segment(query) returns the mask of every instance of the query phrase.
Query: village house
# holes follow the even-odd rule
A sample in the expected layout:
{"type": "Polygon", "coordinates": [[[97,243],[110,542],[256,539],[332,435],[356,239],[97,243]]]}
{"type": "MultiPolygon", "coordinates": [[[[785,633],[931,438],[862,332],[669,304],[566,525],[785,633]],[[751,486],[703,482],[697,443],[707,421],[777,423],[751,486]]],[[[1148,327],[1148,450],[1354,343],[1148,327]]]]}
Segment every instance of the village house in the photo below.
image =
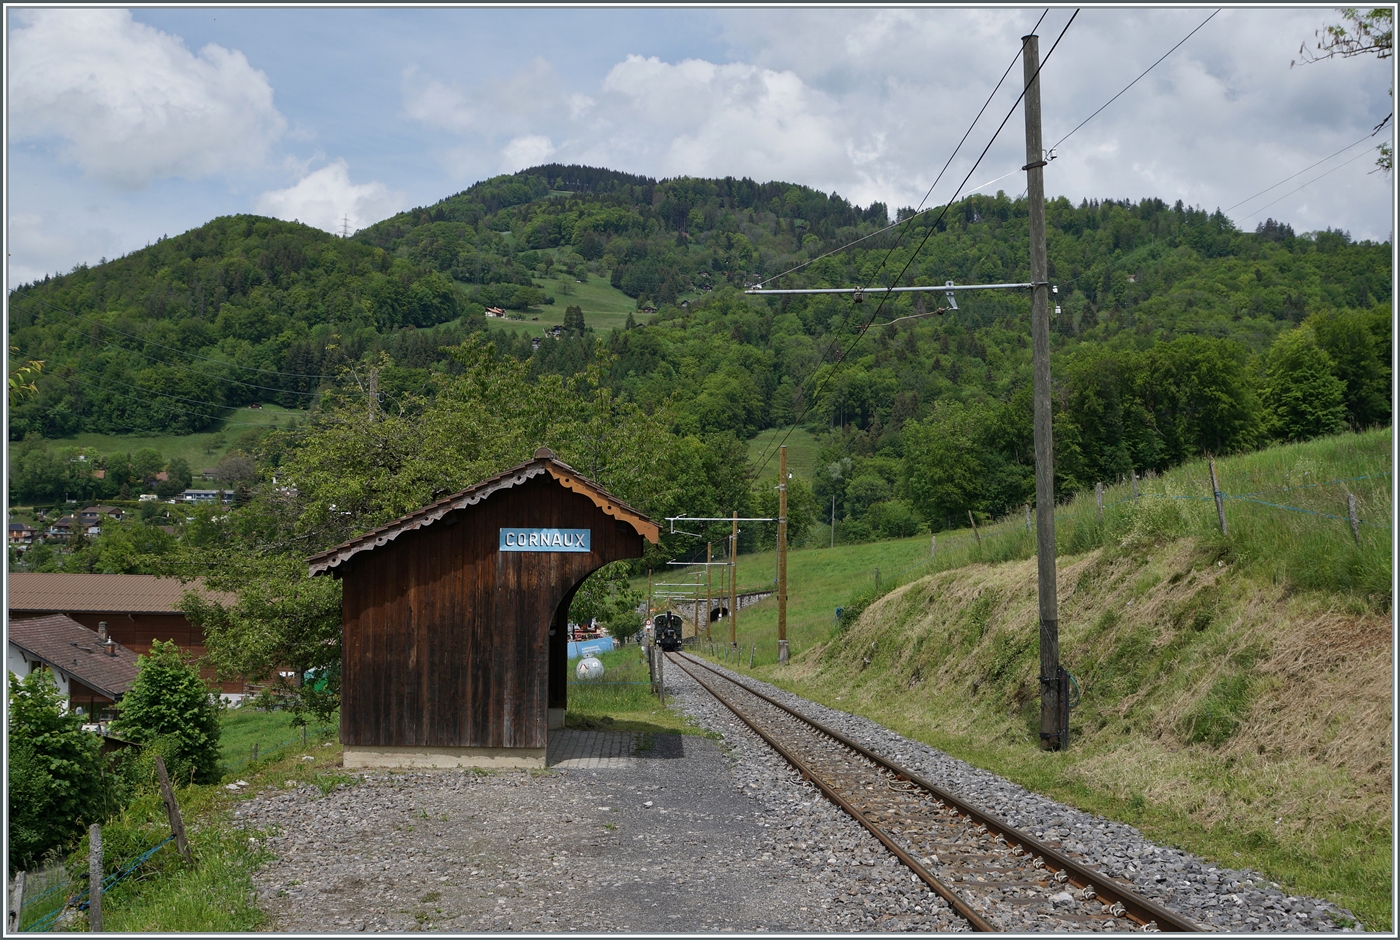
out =
{"type": "Polygon", "coordinates": [[[80,511],[78,515],[79,523],[89,535],[96,535],[100,534],[102,523],[107,520],[120,520],[124,517],[124,513],[119,507],[103,506],[98,505],[85,508],[80,511]]]}
{"type": "MultiPolygon", "coordinates": [[[[237,599],[232,595],[208,591],[200,579],[186,584],[174,578],[162,578],[150,575],[13,572],[9,575],[8,608],[11,630],[18,619],[62,614],[92,632],[105,622],[110,638],[135,655],[148,652],[155,640],[173,641],[194,659],[201,659],[206,653],[203,631],[191,623],[182,610],[184,592],[191,589],[221,603],[230,604],[237,599]]],[[[212,666],[201,665],[201,676],[229,702],[240,701],[246,690],[242,680],[217,681],[212,666]]]]}
{"type": "Polygon", "coordinates": [[[103,623],[96,632],[61,613],[35,617],[11,618],[7,626],[7,669],[22,678],[39,668],[49,668],[69,709],[77,711],[96,722],[115,717],[114,707],[123,695],[133,687],[137,676],[137,653],[111,639],[103,623]]]}
{"type": "Polygon", "coordinates": [[[32,544],[37,531],[32,527],[23,523],[8,523],[8,544],[17,547],[23,547],[32,544]]]}
{"type": "Polygon", "coordinates": [[[200,503],[211,503],[219,501],[222,496],[222,503],[233,503],[234,493],[230,490],[198,489],[186,489],[181,494],[180,501],[193,504],[200,503]]]}

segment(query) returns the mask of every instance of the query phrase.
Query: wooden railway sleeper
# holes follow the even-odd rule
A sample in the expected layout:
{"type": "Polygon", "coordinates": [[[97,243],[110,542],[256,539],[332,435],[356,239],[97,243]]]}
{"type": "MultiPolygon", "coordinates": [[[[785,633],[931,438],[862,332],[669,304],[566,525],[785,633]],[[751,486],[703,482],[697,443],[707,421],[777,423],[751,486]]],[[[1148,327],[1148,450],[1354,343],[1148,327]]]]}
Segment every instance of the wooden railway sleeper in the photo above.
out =
{"type": "MultiPolygon", "coordinates": [[[[807,775],[808,779],[828,797],[870,832],[943,899],[976,930],[982,932],[995,932],[995,928],[961,897],[950,889],[894,842],[878,827],[866,819],[861,812],[836,791],[814,775],[807,775]]],[[[760,728],[726,699],[702,682],[702,686],[706,688],[739,719],[787,761],[800,769],[805,766],[793,754],[760,728]]],[[[682,665],[684,670],[700,683],[700,679],[682,665]]]]}
{"type": "MultiPolygon", "coordinates": [[[[1044,866],[1048,858],[1053,869],[1067,871],[1071,886],[1080,887],[1089,884],[1096,872],[1051,848],[1040,840],[967,803],[920,776],[881,756],[843,734],[762,693],[706,664],[681,653],[680,657],[729,682],[809,725],[858,754],[868,762],[893,774],[902,775],[929,792],[941,804],[945,804],[970,821],[977,821],[984,829],[1004,834],[1008,840],[1038,854],[1040,866],[1044,866]]],[[[1200,930],[1194,923],[1123,886],[1110,885],[1103,889],[1096,889],[1096,894],[1119,908],[1121,912],[1114,915],[1135,920],[1144,927],[1151,922],[1160,931],[1164,922],[1174,931],[1191,932],[1200,930]],[[1123,903],[1126,899],[1133,904],[1132,913],[1123,903]]],[[[740,713],[711,690],[732,712],[740,713]]]]}

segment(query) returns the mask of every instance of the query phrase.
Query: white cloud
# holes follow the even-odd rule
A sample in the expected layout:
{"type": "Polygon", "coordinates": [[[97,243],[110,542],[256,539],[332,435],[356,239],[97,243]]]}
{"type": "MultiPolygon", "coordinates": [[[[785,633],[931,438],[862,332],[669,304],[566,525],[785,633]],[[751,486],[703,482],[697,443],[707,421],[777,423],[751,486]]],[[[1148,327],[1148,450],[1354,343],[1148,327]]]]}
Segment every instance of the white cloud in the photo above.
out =
{"type": "Polygon", "coordinates": [[[502,151],[502,172],[511,172],[544,163],[556,150],[548,137],[540,135],[522,135],[511,140],[502,151]]]}
{"type": "Polygon", "coordinates": [[[537,56],[523,69],[505,78],[494,77],[478,88],[466,91],[426,77],[415,67],[410,66],[403,73],[404,108],[409,117],[429,125],[458,132],[483,131],[499,134],[524,134],[543,121],[559,120],[572,112],[587,108],[587,97],[566,96],[562,79],[546,60],[537,56]]]}
{"type": "MultiPolygon", "coordinates": [[[[461,178],[543,161],[577,162],[652,175],[740,175],[789,181],[839,193],[861,205],[880,200],[892,207],[918,204],[1005,69],[1006,81],[932,195],[933,205],[949,199],[1021,92],[1020,38],[1034,26],[1040,10],[872,9],[769,9],[719,11],[731,59],[631,54],[617,58],[599,81],[579,82],[538,58],[513,75],[454,85],[414,72],[404,81],[407,114],[450,135],[438,155],[461,178]]],[[[1046,176],[1047,194],[1072,198],[1158,198],[1222,209],[1367,133],[1389,110],[1387,64],[1363,58],[1290,69],[1297,47],[1330,15],[1323,9],[1254,9],[1225,10],[1063,145],[1046,176]]],[[[1205,19],[1210,10],[1085,8],[1048,61],[1043,79],[1044,140],[1051,146],[1205,19]]],[[[1302,230],[1345,224],[1359,237],[1388,237],[1390,183],[1363,160],[1329,178],[1270,211],[1302,230]]],[[[985,190],[1020,194],[1025,180],[1014,172],[1025,162],[1023,118],[1018,108],[967,184],[970,189],[1012,172],[985,190]]],[[[1044,60],[1072,11],[1055,8],[1038,28],[1044,60]]],[[[1237,209],[1236,220],[1253,228],[1253,202],[1237,209]]]]}
{"type": "Polygon", "coordinates": [[[7,214],[7,245],[19,251],[19,257],[8,259],[7,281],[9,288],[41,279],[47,275],[66,273],[73,266],[75,257],[97,261],[100,255],[117,255],[120,242],[115,232],[91,225],[81,228],[35,211],[12,211],[7,214]]]}
{"type": "Polygon", "coordinates": [[[289,221],[294,220],[339,234],[348,219],[348,228],[352,232],[392,215],[405,206],[405,195],[400,192],[392,192],[382,183],[376,181],[358,185],[351,182],[347,162],[341,159],[304,176],[292,187],[264,192],[257,199],[255,212],[289,221]]]}
{"type": "Polygon", "coordinates": [[[9,32],[8,101],[10,133],[20,139],[60,139],[62,159],[78,164],[88,175],[127,188],[142,188],[153,180],[168,177],[198,178],[261,165],[270,144],[282,134],[287,123],[274,106],[272,89],[264,73],[252,67],[243,54],[210,43],[194,56],[179,38],[133,21],[129,10],[90,8],[18,11],[21,26],[9,32]]]}

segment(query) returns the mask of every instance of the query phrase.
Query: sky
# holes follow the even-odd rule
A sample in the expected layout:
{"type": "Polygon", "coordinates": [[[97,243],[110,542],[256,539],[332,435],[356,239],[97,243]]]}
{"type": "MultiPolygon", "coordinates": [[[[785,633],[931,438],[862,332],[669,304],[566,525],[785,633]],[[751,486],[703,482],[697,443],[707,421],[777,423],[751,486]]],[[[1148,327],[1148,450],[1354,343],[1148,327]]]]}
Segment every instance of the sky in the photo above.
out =
{"type": "Polygon", "coordinates": [[[224,215],[252,212],[350,232],[405,209],[434,203],[486,178],[548,162],[579,163],[652,176],[747,176],[834,191],[859,205],[934,206],[968,190],[1024,192],[1025,147],[1019,38],[1039,25],[1044,145],[1056,151],[1044,177],[1048,197],[1178,200],[1225,213],[1244,229],[1273,216],[1301,232],[1337,227],[1358,239],[1391,240],[1394,206],[1392,175],[1376,171],[1374,146],[1392,135],[1366,136],[1391,112],[1394,62],[1369,56],[1296,65],[1300,46],[1337,17],[1334,8],[1224,8],[1204,24],[1215,8],[1084,7],[1070,24],[1073,8],[343,8],[31,8],[6,6],[6,282],[9,287],[121,255],[224,215]],[[1192,37],[1081,129],[1065,136],[1198,26],[1192,37]],[[1260,195],[1254,194],[1349,146],[1343,153],[1260,195]],[[973,120],[1014,62],[980,120],[973,120]],[[973,131],[939,177],[970,125],[973,131]]]}

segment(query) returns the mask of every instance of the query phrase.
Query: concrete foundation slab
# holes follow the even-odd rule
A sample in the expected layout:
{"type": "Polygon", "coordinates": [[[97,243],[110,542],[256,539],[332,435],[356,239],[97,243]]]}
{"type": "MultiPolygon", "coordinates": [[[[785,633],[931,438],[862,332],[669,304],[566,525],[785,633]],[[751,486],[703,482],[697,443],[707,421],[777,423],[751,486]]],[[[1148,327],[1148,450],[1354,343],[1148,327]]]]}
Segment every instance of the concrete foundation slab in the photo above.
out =
{"type": "Polygon", "coordinates": [[[377,769],[401,768],[408,769],[480,768],[487,769],[528,768],[544,768],[546,764],[546,748],[538,748],[380,746],[344,746],[343,763],[344,768],[377,769]]]}

